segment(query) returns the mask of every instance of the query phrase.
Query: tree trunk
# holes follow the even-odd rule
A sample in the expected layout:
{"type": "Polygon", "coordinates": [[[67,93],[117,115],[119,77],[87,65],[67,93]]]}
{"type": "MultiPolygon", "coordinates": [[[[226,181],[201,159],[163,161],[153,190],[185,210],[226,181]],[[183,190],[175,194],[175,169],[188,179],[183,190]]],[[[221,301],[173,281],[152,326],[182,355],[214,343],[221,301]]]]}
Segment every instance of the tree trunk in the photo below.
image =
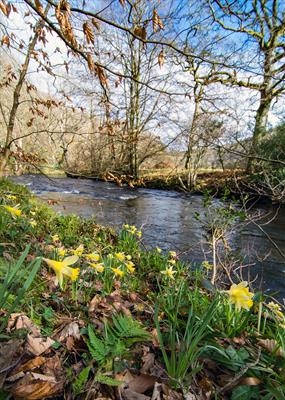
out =
{"type": "Polygon", "coordinates": [[[255,163],[254,158],[258,153],[258,147],[262,140],[266,135],[268,120],[269,112],[271,104],[271,99],[263,92],[261,92],[261,99],[260,104],[257,110],[255,120],[255,125],[253,133],[249,156],[248,158],[247,169],[246,168],[247,173],[253,172],[255,163]]]}
{"type": "MultiPolygon", "coordinates": [[[[9,115],[9,119],[7,127],[6,134],[5,142],[3,147],[3,151],[0,155],[0,177],[5,176],[5,172],[7,165],[11,152],[11,147],[14,140],[13,135],[16,120],[16,116],[20,102],[20,97],[22,89],[28,69],[32,53],[34,51],[35,47],[39,34],[40,29],[44,26],[44,21],[40,19],[37,23],[35,27],[35,33],[30,43],[29,44],[27,52],[24,63],[22,64],[22,68],[20,72],[19,78],[16,84],[13,95],[13,101],[11,110],[9,115]]],[[[50,5],[47,5],[44,15],[47,15],[50,5]]]]}

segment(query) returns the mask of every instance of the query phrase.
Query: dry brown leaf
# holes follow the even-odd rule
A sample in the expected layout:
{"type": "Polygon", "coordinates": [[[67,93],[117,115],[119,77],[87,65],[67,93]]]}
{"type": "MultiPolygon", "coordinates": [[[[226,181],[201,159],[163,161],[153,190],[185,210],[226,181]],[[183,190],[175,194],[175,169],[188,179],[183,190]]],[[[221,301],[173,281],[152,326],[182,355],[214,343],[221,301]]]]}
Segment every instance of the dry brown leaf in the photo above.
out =
{"type": "Polygon", "coordinates": [[[17,399],[34,400],[39,400],[44,398],[49,397],[58,393],[62,390],[62,383],[55,383],[47,381],[36,382],[26,383],[23,378],[18,384],[13,386],[11,390],[12,395],[17,399]]]}
{"type": "Polygon", "coordinates": [[[152,338],[152,342],[154,346],[159,347],[160,345],[159,339],[158,336],[157,329],[154,328],[151,333],[152,338]]]}
{"type": "Polygon", "coordinates": [[[134,34],[143,40],[146,40],[147,35],[146,28],[143,26],[136,26],[134,29],[134,34]]]}
{"type": "Polygon", "coordinates": [[[36,338],[31,335],[28,335],[27,338],[26,348],[27,350],[28,351],[34,355],[39,355],[43,353],[51,347],[55,342],[55,341],[48,337],[46,338],[42,337],[38,337],[36,338]]]}
{"type": "Polygon", "coordinates": [[[153,353],[147,352],[142,358],[143,366],[142,364],[141,372],[144,373],[150,372],[154,365],[155,359],[155,355],[153,353]]]}
{"type": "Polygon", "coordinates": [[[77,322],[72,322],[67,325],[57,334],[56,339],[58,342],[62,342],[69,337],[72,337],[76,339],[80,339],[80,330],[79,326],[77,322]]]}
{"type": "Polygon", "coordinates": [[[31,370],[39,367],[44,364],[46,360],[45,357],[39,356],[38,356],[34,358],[21,365],[14,370],[13,369],[13,374],[16,373],[23,371],[23,372],[31,370]]]}
{"type": "Polygon", "coordinates": [[[94,34],[92,28],[89,24],[88,22],[84,22],[83,25],[83,32],[86,38],[88,44],[92,43],[93,45],[94,43],[94,34]]]}
{"type": "Polygon", "coordinates": [[[90,302],[88,311],[90,312],[88,313],[91,313],[95,311],[98,307],[98,306],[101,302],[102,301],[101,296],[97,294],[97,295],[94,296],[90,302]]]}
{"type": "Polygon", "coordinates": [[[91,54],[89,52],[87,55],[87,59],[88,67],[90,71],[90,72],[94,72],[95,70],[95,65],[91,54]]]}
{"type": "Polygon", "coordinates": [[[164,62],[165,58],[163,50],[161,50],[158,56],[158,63],[160,67],[161,68],[164,64],[164,62]]]}
{"type": "Polygon", "coordinates": [[[13,330],[23,329],[27,329],[31,335],[35,336],[39,336],[40,334],[40,330],[25,314],[19,313],[12,313],[8,322],[7,329],[8,332],[11,332],[13,330]]]}
{"type": "Polygon", "coordinates": [[[152,395],[151,400],[162,400],[162,384],[157,382],[156,382],[154,386],[153,392],[152,395]]]}
{"type": "Polygon", "coordinates": [[[8,16],[8,11],[7,6],[4,2],[0,2],[0,9],[4,14],[7,18],[8,16]]]}
{"type": "Polygon", "coordinates": [[[100,31],[100,23],[97,19],[93,17],[91,20],[92,23],[97,30],[100,31]]]}
{"type": "Polygon", "coordinates": [[[154,377],[150,375],[144,374],[140,374],[128,383],[128,388],[133,391],[139,393],[144,393],[148,390],[153,389],[155,385],[157,379],[154,377]]]}
{"type": "Polygon", "coordinates": [[[39,13],[43,13],[44,11],[43,7],[40,1],[39,0],[35,0],[35,5],[37,9],[39,12],[39,13]]]}
{"type": "Polygon", "coordinates": [[[108,86],[108,82],[106,77],[105,72],[103,68],[97,65],[96,68],[96,73],[102,86],[108,86]]]}
{"type": "Polygon", "coordinates": [[[123,397],[124,399],[129,400],[151,400],[151,398],[150,397],[143,394],[137,393],[127,388],[126,389],[122,389],[123,397]]]}
{"type": "Polygon", "coordinates": [[[255,377],[247,377],[243,378],[240,382],[241,385],[251,386],[255,386],[260,384],[262,381],[259,379],[255,377]]]}
{"type": "Polygon", "coordinates": [[[153,31],[156,32],[162,29],[164,29],[164,26],[161,19],[158,14],[155,8],[153,11],[152,19],[153,27],[153,31]]]}
{"type": "MultiPolygon", "coordinates": [[[[8,35],[4,35],[1,40],[1,45],[3,46],[4,44],[7,45],[8,48],[10,45],[10,39],[8,35]]],[[[4,256],[4,253],[3,254],[4,256]]]]}
{"type": "Polygon", "coordinates": [[[284,351],[278,344],[276,340],[272,339],[261,339],[256,343],[259,345],[269,352],[272,353],[276,354],[277,356],[284,357],[285,355],[284,351]]]}

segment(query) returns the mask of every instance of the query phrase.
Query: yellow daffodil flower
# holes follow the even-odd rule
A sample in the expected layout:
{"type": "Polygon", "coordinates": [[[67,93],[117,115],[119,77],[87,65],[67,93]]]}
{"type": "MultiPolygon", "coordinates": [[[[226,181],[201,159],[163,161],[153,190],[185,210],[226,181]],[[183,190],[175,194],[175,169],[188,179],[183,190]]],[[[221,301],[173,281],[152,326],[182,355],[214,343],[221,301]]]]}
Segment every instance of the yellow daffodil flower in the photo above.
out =
{"type": "Polygon", "coordinates": [[[159,253],[163,252],[162,251],[162,249],[158,247],[156,247],[156,251],[159,253]]]}
{"type": "Polygon", "coordinates": [[[132,256],[130,255],[126,255],[126,260],[130,261],[132,258],[132,256]]]}
{"type": "Polygon", "coordinates": [[[37,226],[37,222],[33,219],[31,219],[30,222],[29,222],[32,227],[33,227],[37,226]]]}
{"type": "Polygon", "coordinates": [[[124,276],[124,271],[123,271],[119,268],[111,268],[115,275],[115,276],[120,278],[124,276]]]}
{"type": "Polygon", "coordinates": [[[69,265],[72,265],[78,261],[78,256],[74,255],[72,256],[66,257],[64,260],[60,261],[53,260],[45,258],[42,259],[46,262],[49,267],[53,269],[56,275],[59,284],[62,289],[63,286],[63,277],[66,276],[72,280],[70,281],[76,281],[78,277],[80,269],[78,268],[70,268],[69,265]]]}
{"type": "Polygon", "coordinates": [[[142,231],[138,230],[137,233],[136,233],[138,238],[141,238],[142,236],[142,231]]]}
{"type": "Polygon", "coordinates": [[[281,306],[279,304],[272,301],[267,304],[268,308],[279,318],[284,319],[285,317],[285,316],[282,311],[281,306]]]}
{"type": "Polygon", "coordinates": [[[174,272],[173,267],[172,265],[167,267],[166,268],[164,271],[161,271],[161,274],[165,275],[167,278],[175,280],[174,279],[174,275],[175,275],[177,271],[175,271],[174,272]]]}
{"type": "Polygon", "coordinates": [[[89,265],[93,268],[94,268],[96,272],[102,273],[104,270],[104,265],[101,263],[90,263],[89,265]]]}
{"type": "Polygon", "coordinates": [[[169,256],[173,258],[176,258],[177,257],[177,253],[174,251],[169,251],[169,256]]]}
{"type": "Polygon", "coordinates": [[[168,263],[172,265],[175,265],[176,264],[176,260],[175,259],[172,259],[168,260],[168,263]]]}
{"type": "Polygon", "coordinates": [[[61,241],[60,240],[58,234],[54,234],[56,235],[52,235],[51,238],[54,243],[61,241]]]}
{"type": "Polygon", "coordinates": [[[125,259],[126,258],[124,253],[122,252],[117,252],[119,253],[115,253],[115,259],[116,257],[119,261],[123,262],[125,259]]]}
{"type": "Polygon", "coordinates": [[[12,207],[7,205],[3,205],[4,208],[11,214],[13,218],[20,217],[22,213],[22,212],[19,208],[18,209],[16,205],[16,207],[12,207]]]}
{"type": "Polygon", "coordinates": [[[63,247],[61,247],[56,250],[59,257],[64,257],[66,253],[66,249],[63,247]]]}
{"type": "Polygon", "coordinates": [[[226,291],[224,291],[228,294],[230,303],[234,304],[236,309],[239,310],[242,308],[248,310],[252,307],[253,303],[252,299],[254,295],[253,293],[249,292],[248,286],[248,282],[244,281],[243,281],[238,284],[232,284],[230,290],[226,291]]]}
{"type": "Polygon", "coordinates": [[[87,254],[83,256],[88,260],[95,262],[98,262],[100,259],[100,255],[97,253],[89,253],[91,254],[87,254]]]}
{"type": "Polygon", "coordinates": [[[107,256],[108,259],[112,260],[114,257],[115,256],[111,253],[110,252],[107,256]]]}
{"type": "Polygon", "coordinates": [[[132,261],[129,261],[125,263],[127,270],[129,273],[134,273],[135,269],[134,264],[132,261]]]}
{"type": "Polygon", "coordinates": [[[72,250],[72,252],[74,255],[81,256],[83,253],[84,249],[84,245],[82,244],[81,244],[74,250],[72,250]]]}
{"type": "Polygon", "coordinates": [[[14,195],[6,195],[6,198],[10,200],[14,201],[18,198],[14,195]]]}

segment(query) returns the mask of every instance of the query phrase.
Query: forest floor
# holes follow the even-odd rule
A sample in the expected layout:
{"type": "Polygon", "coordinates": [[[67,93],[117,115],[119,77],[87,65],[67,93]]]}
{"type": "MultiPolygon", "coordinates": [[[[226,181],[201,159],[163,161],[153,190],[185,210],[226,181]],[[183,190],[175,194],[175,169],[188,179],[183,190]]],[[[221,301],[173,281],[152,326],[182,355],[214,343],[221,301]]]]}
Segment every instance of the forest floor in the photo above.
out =
{"type": "MultiPolygon", "coordinates": [[[[118,231],[98,225],[95,220],[56,214],[46,205],[34,198],[28,190],[7,180],[0,180],[0,398],[34,400],[40,399],[157,400],[256,400],[280,400],[285,398],[285,319],[283,306],[273,299],[252,290],[250,282],[240,281],[234,276],[225,278],[225,271],[230,272],[233,263],[213,264],[213,257],[194,267],[184,263],[175,251],[162,252],[158,247],[146,252],[142,242],[143,234],[138,227],[125,225],[118,231]]],[[[221,215],[230,221],[236,219],[233,208],[225,204],[221,215]]]]}

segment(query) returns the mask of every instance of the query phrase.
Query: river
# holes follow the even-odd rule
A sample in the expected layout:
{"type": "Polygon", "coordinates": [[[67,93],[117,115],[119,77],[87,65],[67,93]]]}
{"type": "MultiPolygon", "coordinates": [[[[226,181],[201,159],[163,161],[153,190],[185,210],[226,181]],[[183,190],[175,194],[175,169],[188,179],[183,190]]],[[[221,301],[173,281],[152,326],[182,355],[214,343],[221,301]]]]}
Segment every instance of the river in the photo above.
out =
{"type": "MultiPolygon", "coordinates": [[[[166,251],[175,249],[182,259],[191,262],[211,261],[211,252],[207,242],[204,227],[206,220],[203,196],[179,193],[175,191],[169,191],[139,188],[120,187],[112,183],[83,179],[61,178],[49,178],[42,175],[24,175],[19,177],[11,177],[13,181],[26,186],[35,194],[44,201],[52,200],[55,202],[52,206],[56,211],[65,214],[75,214],[84,217],[94,217],[98,223],[119,229],[125,223],[135,225],[143,230],[143,243],[147,248],[154,247],[159,247],[166,251]],[[199,220],[194,216],[200,214],[199,220]]],[[[285,206],[279,208],[267,205],[256,205],[249,210],[252,222],[244,224],[236,224],[234,231],[228,233],[228,242],[240,257],[240,262],[235,267],[251,265],[243,270],[243,278],[248,279],[247,274],[249,270],[251,279],[256,278],[254,285],[282,300],[285,296],[285,206]]],[[[214,200],[215,207],[223,204],[218,200],[214,200]]]]}

